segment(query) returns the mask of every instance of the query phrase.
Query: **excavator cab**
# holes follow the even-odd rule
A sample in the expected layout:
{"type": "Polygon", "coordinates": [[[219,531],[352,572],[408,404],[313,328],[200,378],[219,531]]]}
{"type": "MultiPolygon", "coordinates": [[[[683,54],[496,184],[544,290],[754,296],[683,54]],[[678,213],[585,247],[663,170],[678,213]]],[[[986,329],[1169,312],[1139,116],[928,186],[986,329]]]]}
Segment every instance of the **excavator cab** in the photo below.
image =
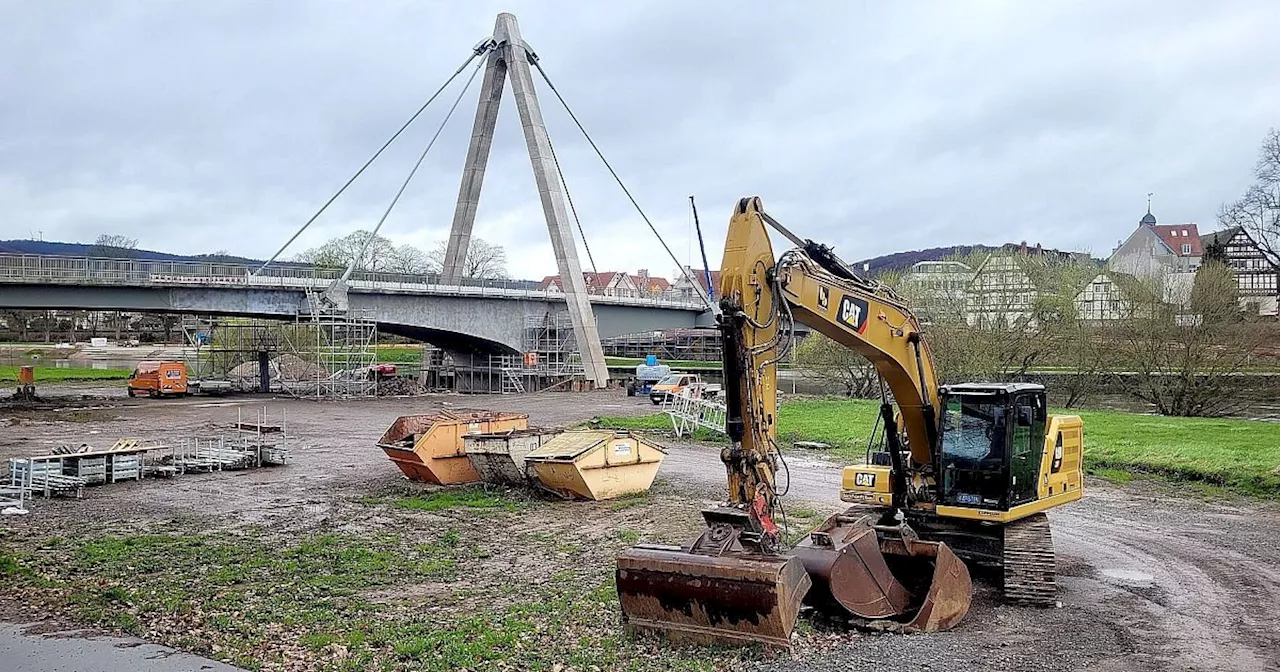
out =
{"type": "Polygon", "coordinates": [[[942,402],[941,435],[936,467],[940,482],[938,501],[941,505],[1000,511],[1034,500],[1043,454],[1047,409],[1045,388],[1040,385],[1023,383],[1003,384],[982,383],[947,386],[940,388],[942,402]]]}

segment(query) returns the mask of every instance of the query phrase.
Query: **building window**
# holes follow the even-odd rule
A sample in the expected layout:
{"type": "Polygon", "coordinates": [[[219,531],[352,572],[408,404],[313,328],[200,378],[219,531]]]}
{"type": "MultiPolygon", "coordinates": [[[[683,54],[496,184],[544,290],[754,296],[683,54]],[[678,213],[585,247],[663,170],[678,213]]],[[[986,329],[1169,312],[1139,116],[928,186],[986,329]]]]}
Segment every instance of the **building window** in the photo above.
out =
{"type": "Polygon", "coordinates": [[[1181,245],[1182,253],[1185,257],[1191,254],[1191,246],[1188,242],[1181,245]]]}

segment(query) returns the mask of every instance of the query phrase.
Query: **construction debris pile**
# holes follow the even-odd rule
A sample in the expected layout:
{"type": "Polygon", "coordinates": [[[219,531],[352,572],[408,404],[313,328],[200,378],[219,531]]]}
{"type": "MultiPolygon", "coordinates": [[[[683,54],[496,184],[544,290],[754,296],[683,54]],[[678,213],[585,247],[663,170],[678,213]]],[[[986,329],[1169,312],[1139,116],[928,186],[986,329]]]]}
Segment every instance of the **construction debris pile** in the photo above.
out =
{"type": "Polygon", "coordinates": [[[377,396],[415,396],[427,394],[428,390],[416,380],[402,376],[380,378],[377,382],[377,396]]]}
{"type": "Polygon", "coordinates": [[[377,444],[410,480],[446,485],[485,481],[504,485],[527,484],[567,499],[609,499],[648,490],[666,453],[664,448],[640,435],[625,431],[603,430],[572,430],[529,428],[526,414],[479,411],[441,411],[431,414],[398,417],[377,444]]]}

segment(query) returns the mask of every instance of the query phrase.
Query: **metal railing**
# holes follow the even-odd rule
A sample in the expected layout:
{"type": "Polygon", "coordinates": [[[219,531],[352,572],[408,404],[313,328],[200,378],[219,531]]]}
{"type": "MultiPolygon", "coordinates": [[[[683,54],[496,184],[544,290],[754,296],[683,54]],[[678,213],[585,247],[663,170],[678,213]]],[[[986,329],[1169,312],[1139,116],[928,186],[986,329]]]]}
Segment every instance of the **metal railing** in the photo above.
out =
{"type": "MultiPolygon", "coordinates": [[[[254,276],[257,265],[216,262],[153,260],[15,254],[0,254],[0,282],[38,284],[161,286],[276,287],[286,289],[322,289],[341,276],[343,269],[288,263],[269,267],[254,276]]],[[[538,289],[534,283],[526,281],[464,278],[453,284],[442,284],[439,274],[410,274],[362,271],[353,273],[349,283],[350,289],[361,292],[391,292],[563,300],[563,293],[538,289]]],[[[704,306],[699,298],[613,295],[594,295],[590,297],[591,302],[696,309],[704,306]]]]}
{"type": "Polygon", "coordinates": [[[677,437],[691,436],[699,427],[721,434],[726,433],[726,424],[727,410],[725,400],[720,396],[705,399],[691,389],[687,389],[678,394],[666,394],[661,411],[668,415],[672,422],[673,431],[677,437]]]}

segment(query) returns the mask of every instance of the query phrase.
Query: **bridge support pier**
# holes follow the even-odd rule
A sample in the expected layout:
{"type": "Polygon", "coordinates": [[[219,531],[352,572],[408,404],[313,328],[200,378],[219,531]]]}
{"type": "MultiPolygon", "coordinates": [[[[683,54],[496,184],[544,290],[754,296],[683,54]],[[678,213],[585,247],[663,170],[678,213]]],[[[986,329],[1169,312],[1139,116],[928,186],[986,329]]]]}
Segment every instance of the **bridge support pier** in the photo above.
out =
{"type": "Polygon", "coordinates": [[[260,351],[258,354],[259,376],[259,392],[264,393],[270,393],[271,378],[270,367],[270,353],[265,351],[260,351]]]}
{"type": "Polygon", "coordinates": [[[522,38],[514,14],[504,13],[497,17],[494,38],[498,46],[489,56],[451,230],[442,274],[445,282],[454,283],[462,276],[505,80],[509,77],[521,122],[576,338],[586,375],[599,388],[606,387],[608,375],[597,326],[594,320],[568,215],[564,190],[551,151],[551,145],[534,88],[530,65],[531,54],[522,38]]]}

